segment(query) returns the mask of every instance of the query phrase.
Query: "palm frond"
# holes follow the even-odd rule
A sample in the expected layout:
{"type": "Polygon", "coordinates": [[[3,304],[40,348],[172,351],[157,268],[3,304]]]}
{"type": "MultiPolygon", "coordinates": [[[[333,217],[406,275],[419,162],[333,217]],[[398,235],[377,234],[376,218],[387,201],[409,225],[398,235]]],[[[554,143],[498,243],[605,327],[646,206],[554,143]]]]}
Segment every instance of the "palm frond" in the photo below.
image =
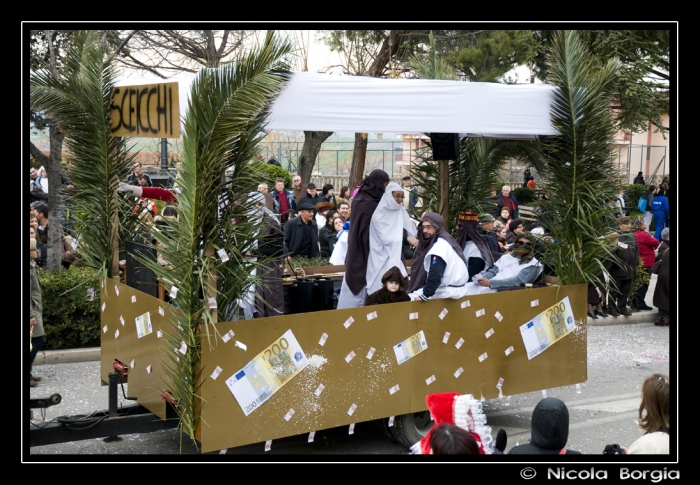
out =
{"type": "Polygon", "coordinates": [[[561,31],[556,33],[549,55],[550,71],[549,82],[558,88],[553,97],[551,112],[552,125],[562,134],[545,138],[543,145],[546,153],[549,200],[541,203],[542,213],[557,244],[548,243],[547,256],[564,285],[594,281],[594,275],[600,270],[600,261],[607,251],[599,237],[606,232],[605,221],[610,212],[607,202],[614,194],[614,186],[607,181],[616,175],[610,148],[615,132],[610,107],[611,95],[609,91],[620,63],[612,59],[604,67],[596,66],[583,48],[575,31],[561,31]]]}
{"type": "Polygon", "coordinates": [[[159,250],[172,268],[161,266],[153,261],[143,261],[162,281],[174,282],[178,290],[171,318],[173,343],[185,342],[188,346],[187,355],[169,356],[167,387],[178,401],[178,412],[182,429],[194,439],[203,403],[196,392],[202,382],[199,353],[205,340],[212,346],[216,333],[217,311],[210,308],[208,298],[215,298],[219,309],[224,309],[240,297],[253,280],[249,274],[255,266],[246,257],[246,253],[256,239],[257,228],[253,221],[246,220],[247,206],[246,195],[256,184],[248,167],[257,147],[271,103],[289,77],[289,69],[283,60],[291,51],[291,44],[277,39],[270,31],[262,45],[239,57],[222,68],[200,70],[193,81],[187,113],[183,120],[183,152],[177,180],[181,191],[178,197],[178,220],[168,221],[165,230],[153,232],[153,237],[163,246],[159,250]],[[222,189],[223,173],[232,168],[233,180],[222,189]],[[221,248],[227,253],[229,260],[223,263],[216,253],[221,248]]]}

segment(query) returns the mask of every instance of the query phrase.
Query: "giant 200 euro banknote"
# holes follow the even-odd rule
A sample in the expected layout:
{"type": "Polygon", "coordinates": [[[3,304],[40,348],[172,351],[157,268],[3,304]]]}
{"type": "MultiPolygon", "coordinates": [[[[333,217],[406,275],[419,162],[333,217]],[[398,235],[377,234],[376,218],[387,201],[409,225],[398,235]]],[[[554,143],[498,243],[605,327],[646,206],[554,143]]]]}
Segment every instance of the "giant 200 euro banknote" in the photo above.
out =
{"type": "Polygon", "coordinates": [[[255,357],[239,371],[229,378],[226,383],[246,416],[256,409],[266,401],[286,383],[308,365],[308,359],[290,329],[284,335],[269,346],[255,357]]]}
{"type": "Polygon", "coordinates": [[[423,331],[421,331],[393,347],[397,360],[399,365],[405,362],[414,356],[427,348],[427,343],[423,331]]]}
{"type": "Polygon", "coordinates": [[[556,342],[568,334],[576,328],[572,310],[570,304],[569,298],[565,297],[562,301],[546,309],[527,323],[520,326],[520,330],[529,360],[540,354],[556,342]]]}

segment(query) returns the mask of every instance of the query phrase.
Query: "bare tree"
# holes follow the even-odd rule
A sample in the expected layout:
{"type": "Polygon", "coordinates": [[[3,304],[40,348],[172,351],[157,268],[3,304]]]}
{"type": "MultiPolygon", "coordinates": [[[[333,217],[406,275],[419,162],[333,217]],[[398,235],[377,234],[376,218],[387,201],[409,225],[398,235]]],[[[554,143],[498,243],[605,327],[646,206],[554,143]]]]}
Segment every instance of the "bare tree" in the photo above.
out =
{"type": "Polygon", "coordinates": [[[179,72],[195,73],[202,67],[217,68],[231,58],[236,53],[245,46],[246,41],[252,38],[256,31],[244,30],[142,30],[134,32],[119,60],[123,66],[132,69],[146,71],[162,78],[167,78],[179,72]]]}

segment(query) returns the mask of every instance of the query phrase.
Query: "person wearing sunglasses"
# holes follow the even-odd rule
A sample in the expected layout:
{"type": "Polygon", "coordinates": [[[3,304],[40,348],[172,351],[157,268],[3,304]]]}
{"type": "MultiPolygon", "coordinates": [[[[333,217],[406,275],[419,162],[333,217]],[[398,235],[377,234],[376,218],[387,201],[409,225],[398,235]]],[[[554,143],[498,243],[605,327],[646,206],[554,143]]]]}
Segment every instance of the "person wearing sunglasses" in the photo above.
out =
{"type": "Polygon", "coordinates": [[[533,284],[543,271],[543,265],[536,258],[534,252],[536,237],[529,233],[520,233],[509,252],[498,259],[492,268],[473,277],[472,281],[466,285],[467,294],[491,293],[500,288],[513,287],[523,287],[527,284],[533,284]]]}

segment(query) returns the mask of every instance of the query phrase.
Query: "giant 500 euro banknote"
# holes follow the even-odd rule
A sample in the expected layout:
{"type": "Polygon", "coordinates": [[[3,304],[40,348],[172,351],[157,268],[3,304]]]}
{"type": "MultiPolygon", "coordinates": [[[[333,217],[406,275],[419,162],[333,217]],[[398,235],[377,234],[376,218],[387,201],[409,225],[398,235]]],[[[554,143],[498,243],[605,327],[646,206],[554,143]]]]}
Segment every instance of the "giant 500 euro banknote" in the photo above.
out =
{"type": "Polygon", "coordinates": [[[529,360],[538,355],[576,328],[572,311],[568,296],[558,303],[548,308],[524,325],[520,326],[520,330],[529,360]]]}
{"type": "Polygon", "coordinates": [[[393,347],[397,360],[399,365],[405,362],[414,356],[427,348],[427,343],[423,331],[421,331],[393,347]]]}
{"type": "Polygon", "coordinates": [[[308,359],[290,329],[284,335],[256,356],[243,368],[228,379],[226,383],[246,416],[256,409],[266,401],[286,383],[308,365],[308,359]]]}

